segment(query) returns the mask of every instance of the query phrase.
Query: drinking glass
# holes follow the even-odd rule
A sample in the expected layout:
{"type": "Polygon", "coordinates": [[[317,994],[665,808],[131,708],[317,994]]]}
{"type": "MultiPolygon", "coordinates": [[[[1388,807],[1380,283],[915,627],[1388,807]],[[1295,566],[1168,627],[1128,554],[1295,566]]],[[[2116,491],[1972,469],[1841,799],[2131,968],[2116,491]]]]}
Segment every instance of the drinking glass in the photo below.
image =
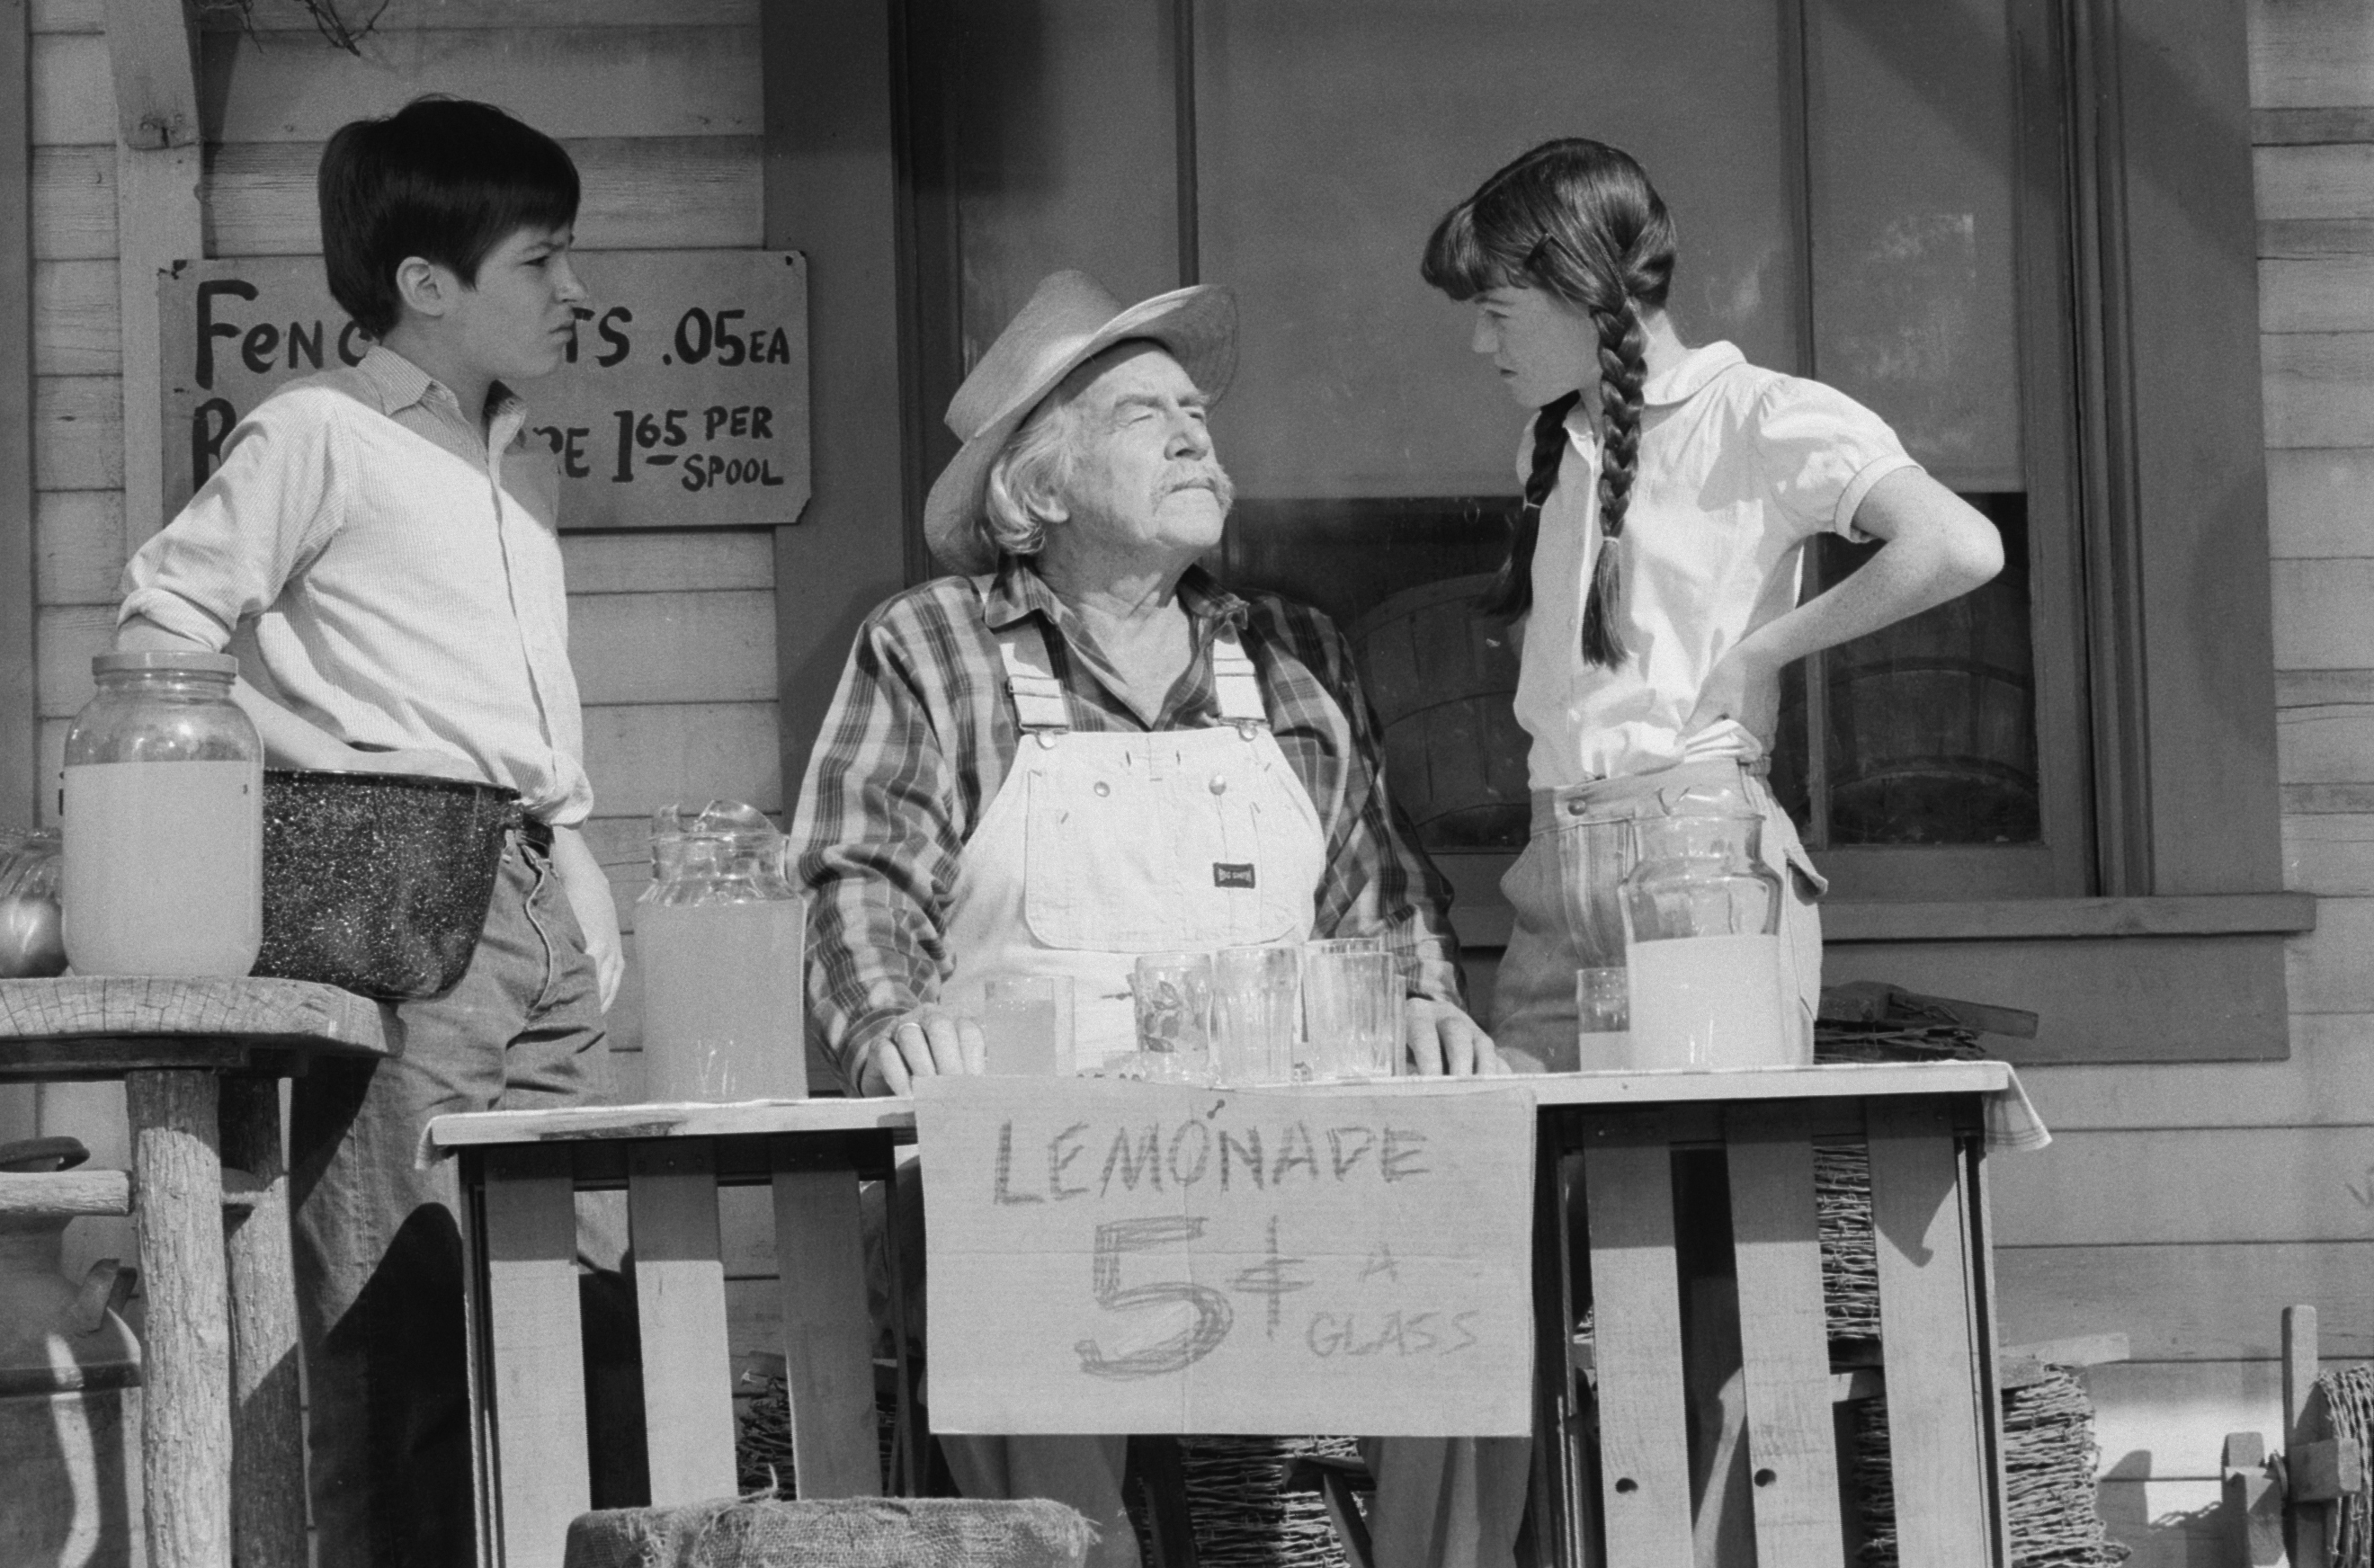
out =
{"type": "Polygon", "coordinates": [[[1583,1071],[1615,1071],[1626,1066],[1629,1037],[1629,970],[1620,966],[1579,968],[1576,977],[1576,1001],[1580,1036],[1580,1069],[1583,1071]]]}
{"type": "Polygon", "coordinates": [[[1279,1083],[1293,1076],[1292,1056],[1299,1032],[1300,1013],[1300,954],[1292,946],[1266,945],[1223,948],[1215,959],[1214,1033],[1215,1069],[1219,1082],[1233,1084],[1279,1083]]]}
{"type": "Polygon", "coordinates": [[[1169,953],[1141,955],[1135,962],[1132,983],[1140,1059],[1146,1079],[1158,1082],[1202,1083],[1210,1081],[1213,961],[1208,954],[1169,953]]]}
{"type": "Polygon", "coordinates": [[[1311,1078],[1390,1077],[1396,1071],[1401,1052],[1401,991],[1397,963],[1392,954],[1373,951],[1335,951],[1322,947],[1306,953],[1303,977],[1309,1065],[1311,1078]]]}
{"type": "Polygon", "coordinates": [[[986,1074],[1008,1076],[1057,1076],[1070,1073],[1074,1056],[1074,983],[1069,976],[1006,975],[987,977],[981,1017],[986,1074]]]}

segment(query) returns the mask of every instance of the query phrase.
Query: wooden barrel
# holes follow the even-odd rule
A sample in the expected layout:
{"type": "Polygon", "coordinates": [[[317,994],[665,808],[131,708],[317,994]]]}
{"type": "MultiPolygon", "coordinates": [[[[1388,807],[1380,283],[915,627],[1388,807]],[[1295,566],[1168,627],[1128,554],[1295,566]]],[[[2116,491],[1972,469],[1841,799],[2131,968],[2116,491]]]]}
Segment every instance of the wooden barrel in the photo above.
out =
{"type": "Polygon", "coordinates": [[[1831,844],[2032,844],[2040,837],[2034,670],[2026,582],[2008,573],[1972,593],[1831,651],[1827,669],[1831,844]]]}
{"type": "Polygon", "coordinates": [[[1528,831],[1527,754],[1530,742],[1512,714],[1519,663],[1516,638],[1508,622],[1480,614],[1475,603],[1491,580],[1488,574],[1446,579],[1397,593],[1360,618],[1347,632],[1367,695],[1381,723],[1388,784],[1428,849],[1510,849],[1522,848],[1528,831]]]}

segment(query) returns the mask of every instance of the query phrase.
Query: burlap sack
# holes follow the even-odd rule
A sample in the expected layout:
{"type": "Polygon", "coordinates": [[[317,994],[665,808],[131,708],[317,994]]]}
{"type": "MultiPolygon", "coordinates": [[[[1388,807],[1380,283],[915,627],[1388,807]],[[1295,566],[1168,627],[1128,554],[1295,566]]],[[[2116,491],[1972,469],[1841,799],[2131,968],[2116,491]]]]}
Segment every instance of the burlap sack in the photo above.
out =
{"type": "Polygon", "coordinates": [[[795,1502],[758,1498],[723,1500],[674,1508],[605,1510],[582,1515],[570,1527],[563,1568],[1080,1568],[1096,1531],[1076,1511],[1057,1502],[874,1498],[795,1502]]]}

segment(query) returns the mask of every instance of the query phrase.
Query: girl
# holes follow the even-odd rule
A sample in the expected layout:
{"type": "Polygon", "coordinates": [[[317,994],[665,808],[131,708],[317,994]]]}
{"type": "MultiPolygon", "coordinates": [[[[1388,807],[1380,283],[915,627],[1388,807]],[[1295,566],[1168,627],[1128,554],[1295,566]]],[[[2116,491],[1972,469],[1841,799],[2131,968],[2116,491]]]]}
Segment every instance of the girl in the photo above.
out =
{"type": "Polygon", "coordinates": [[[1523,507],[1487,608],[1524,618],[1516,715],[1529,735],[1534,833],[1502,885],[1516,918],[1496,990],[1492,1036],[1521,1071],[1615,1065],[1579,1060],[1575,970],[1624,964],[1624,934],[1614,894],[1631,860],[1630,819],[1690,800],[1760,813],[1766,858],[1792,889],[1782,924],[1808,1039],[1820,985],[1819,878],[1765,782],[1785,665],[1971,591],[2002,569],[2001,544],[1991,522],[1921,470],[1878,416],[1828,386],[1750,366],[1730,343],[1686,347],[1664,310],[1676,255],[1674,223],[1639,164],[1618,149],[1578,137],[1538,146],[1498,171],[1437,225],[1422,263],[1428,283],[1480,309],[1473,344],[1533,417],[1522,457],[1523,507]],[[1809,603],[1798,604],[1803,546],[1823,530],[1885,544],[1860,570],[1809,603]]]}

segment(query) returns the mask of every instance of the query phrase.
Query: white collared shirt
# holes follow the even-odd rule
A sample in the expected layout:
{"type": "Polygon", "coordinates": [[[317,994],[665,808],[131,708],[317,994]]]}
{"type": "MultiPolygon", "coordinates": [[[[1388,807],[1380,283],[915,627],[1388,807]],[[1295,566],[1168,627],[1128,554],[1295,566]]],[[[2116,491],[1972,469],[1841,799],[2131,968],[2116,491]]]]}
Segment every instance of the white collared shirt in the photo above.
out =
{"type": "Polygon", "coordinates": [[[230,649],[258,688],[341,742],[371,748],[438,750],[474,764],[483,780],[517,789],[530,814],[558,825],[575,825],[590,813],[593,794],[582,761],[582,711],[568,650],[567,605],[555,522],[558,479],[546,456],[518,442],[527,412],[517,397],[500,392],[484,438],[449,390],[394,351],[375,345],[358,366],[308,377],[280,388],[237,426],[225,444],[220,468],[124,568],[119,623],[137,614],[214,649],[230,649]]]}
{"type": "MultiPolygon", "coordinates": [[[[1581,609],[1601,546],[1598,497],[1601,445],[1580,404],[1567,421],[1570,448],[1541,520],[1514,712],[1531,738],[1529,781],[1537,790],[1657,770],[1685,762],[1762,757],[1773,740],[1725,720],[1684,740],[1682,730],[1713,666],[1745,636],[1796,605],[1804,542],[1822,531],[1855,537],[1853,514],[1878,480],[1913,463],[1890,428],[1873,412],[1823,384],[1750,366],[1731,343],[1703,345],[1648,382],[1621,550],[1620,627],[1629,658],[1614,671],[1585,666],[1581,652],[1581,609]]],[[[1531,460],[1531,429],[1520,448],[1521,474],[1531,460]]]]}

